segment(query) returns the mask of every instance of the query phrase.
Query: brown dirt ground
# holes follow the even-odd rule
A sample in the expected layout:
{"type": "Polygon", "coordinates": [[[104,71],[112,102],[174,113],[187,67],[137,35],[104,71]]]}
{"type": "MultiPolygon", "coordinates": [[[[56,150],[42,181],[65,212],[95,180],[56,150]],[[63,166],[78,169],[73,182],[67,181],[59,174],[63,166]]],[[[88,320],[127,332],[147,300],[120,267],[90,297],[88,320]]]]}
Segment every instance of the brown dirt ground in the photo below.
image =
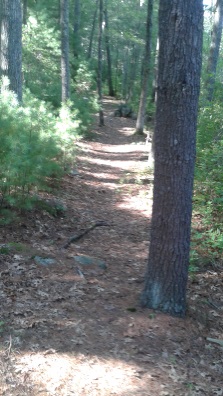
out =
{"type": "Polygon", "coordinates": [[[148,253],[152,190],[152,176],[146,171],[148,146],[133,135],[134,121],[122,118],[113,118],[112,113],[118,102],[104,98],[106,127],[93,127],[95,141],[79,141],[75,168],[78,172],[66,176],[56,197],[51,194],[43,193],[43,197],[53,203],[55,199],[67,209],[54,217],[46,211],[33,211],[12,225],[2,227],[0,244],[11,243],[10,251],[0,255],[0,302],[1,306],[0,329],[0,395],[11,396],[105,396],[109,395],[130,396],[145,396],[223,395],[223,346],[206,338],[222,340],[223,319],[222,272],[218,266],[210,266],[190,277],[188,288],[188,313],[186,319],[179,319],[141,308],[139,302],[148,253]],[[98,221],[106,221],[108,226],[95,228],[80,240],[70,244],[66,250],[61,247],[70,239],[98,221]],[[35,261],[35,256],[54,259],[54,263],[43,265],[35,261]],[[84,255],[91,257],[91,265],[82,265],[76,257],[84,255]],[[96,259],[102,260],[106,266],[99,267],[96,259]]]}

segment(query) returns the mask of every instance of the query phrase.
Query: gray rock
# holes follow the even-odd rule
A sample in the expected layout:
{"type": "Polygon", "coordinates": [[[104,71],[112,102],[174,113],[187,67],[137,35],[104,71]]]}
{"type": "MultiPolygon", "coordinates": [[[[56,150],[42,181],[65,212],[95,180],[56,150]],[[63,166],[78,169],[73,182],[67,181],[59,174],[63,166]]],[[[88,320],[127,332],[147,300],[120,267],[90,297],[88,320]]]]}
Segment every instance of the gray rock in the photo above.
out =
{"type": "Polygon", "coordinates": [[[34,261],[38,264],[46,266],[56,264],[56,260],[55,260],[51,258],[44,258],[39,256],[35,256],[34,259],[34,261]]]}
{"type": "Polygon", "coordinates": [[[97,267],[106,271],[107,267],[104,261],[97,259],[98,258],[82,255],[80,256],[74,256],[75,261],[79,263],[79,264],[84,266],[85,267],[97,267]]]}
{"type": "Polygon", "coordinates": [[[121,103],[118,108],[118,109],[115,110],[114,115],[116,117],[121,117],[130,118],[135,117],[135,114],[130,106],[126,105],[128,104],[121,103]]]}

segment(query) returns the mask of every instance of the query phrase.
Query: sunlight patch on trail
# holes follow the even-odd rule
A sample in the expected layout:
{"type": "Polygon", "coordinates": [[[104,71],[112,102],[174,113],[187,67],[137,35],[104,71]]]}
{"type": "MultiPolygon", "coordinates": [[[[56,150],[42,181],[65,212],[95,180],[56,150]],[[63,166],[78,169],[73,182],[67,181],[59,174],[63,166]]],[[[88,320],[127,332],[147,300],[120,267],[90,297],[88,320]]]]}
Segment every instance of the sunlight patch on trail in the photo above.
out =
{"type": "Polygon", "coordinates": [[[152,204],[152,190],[151,190],[147,192],[147,198],[145,199],[144,191],[143,190],[141,196],[140,194],[133,196],[129,194],[124,196],[121,203],[118,203],[117,206],[119,209],[131,211],[131,213],[135,213],[140,212],[144,217],[151,218],[152,204]]]}
{"type": "Polygon", "coordinates": [[[140,382],[136,375],[140,368],[136,365],[129,364],[117,359],[101,359],[96,356],[91,357],[80,354],[75,356],[54,354],[52,355],[45,355],[40,353],[26,354],[17,361],[16,368],[16,372],[21,372],[25,378],[28,375],[33,384],[38,387],[42,392],[46,391],[48,395],[55,396],[59,394],[62,396],[72,395],[79,396],[92,395],[97,396],[138,394],[140,382]]]}
{"type": "MultiPolygon", "coordinates": [[[[140,169],[139,166],[140,164],[138,163],[136,167],[135,162],[134,160],[125,160],[125,158],[124,158],[121,160],[114,160],[116,159],[111,160],[105,159],[95,158],[91,158],[81,157],[80,159],[84,160],[85,162],[86,160],[91,164],[102,165],[111,167],[112,168],[118,168],[121,170],[130,170],[128,171],[140,169]]],[[[142,163],[141,168],[143,167],[144,168],[145,167],[144,163],[142,163]]]]}
{"type": "Polygon", "coordinates": [[[90,145],[85,142],[79,142],[77,147],[80,147],[83,152],[90,152],[97,153],[98,150],[102,153],[123,153],[142,152],[146,152],[148,151],[148,147],[144,144],[129,144],[129,143],[113,145],[115,144],[104,144],[95,142],[93,148],[88,147],[90,145]]]}

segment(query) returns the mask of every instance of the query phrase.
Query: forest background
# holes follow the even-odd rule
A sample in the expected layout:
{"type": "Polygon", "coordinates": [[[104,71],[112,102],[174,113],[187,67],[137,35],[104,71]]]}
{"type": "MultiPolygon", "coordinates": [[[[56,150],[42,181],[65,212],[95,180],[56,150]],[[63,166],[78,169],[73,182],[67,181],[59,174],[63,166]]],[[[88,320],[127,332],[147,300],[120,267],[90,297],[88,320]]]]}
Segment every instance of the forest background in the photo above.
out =
{"type": "MultiPolygon", "coordinates": [[[[75,160],[75,142],[83,137],[94,138],[90,132],[92,117],[99,111],[101,124],[102,109],[101,104],[102,94],[114,96],[131,108],[131,115],[136,115],[139,109],[142,81],[145,70],[145,48],[147,41],[147,2],[130,0],[120,1],[105,0],[103,10],[101,1],[65,1],[23,0],[22,63],[21,98],[11,91],[7,78],[3,77],[1,84],[0,112],[1,158],[0,190],[1,196],[1,216],[0,221],[2,225],[13,221],[19,210],[29,210],[39,204],[38,191],[59,185],[60,178],[71,169],[75,160]]],[[[222,1],[215,2],[204,2],[205,16],[203,50],[203,62],[197,140],[197,155],[194,196],[194,207],[190,269],[195,272],[199,263],[221,260],[223,250],[222,215],[223,206],[222,175],[223,156],[222,151],[223,140],[222,135],[223,116],[222,101],[222,50],[219,39],[219,53],[213,55],[214,31],[222,24],[222,1]],[[214,62],[217,68],[210,69],[214,62]]],[[[141,134],[152,129],[155,109],[155,99],[157,56],[158,2],[154,0],[150,44],[150,56],[147,70],[148,90],[145,113],[146,127],[141,128],[141,134]]],[[[1,30],[4,25],[4,15],[1,11],[1,30]]],[[[4,76],[3,60],[1,56],[1,69],[4,76]]],[[[1,0],[2,11],[7,1],[1,0]]]]}

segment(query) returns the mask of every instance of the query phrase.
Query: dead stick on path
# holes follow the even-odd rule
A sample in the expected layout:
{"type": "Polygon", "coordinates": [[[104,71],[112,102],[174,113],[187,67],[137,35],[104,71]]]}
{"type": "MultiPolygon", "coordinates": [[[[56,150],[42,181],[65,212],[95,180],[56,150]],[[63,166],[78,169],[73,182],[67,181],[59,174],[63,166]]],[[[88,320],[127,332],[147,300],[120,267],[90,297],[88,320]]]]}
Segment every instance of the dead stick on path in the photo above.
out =
{"type": "Polygon", "coordinates": [[[9,358],[11,352],[12,342],[12,338],[10,333],[9,344],[9,345],[6,351],[5,351],[7,354],[7,358],[9,358]]]}
{"type": "Polygon", "coordinates": [[[223,340],[217,339],[215,339],[207,337],[207,339],[206,337],[207,341],[214,343],[216,343],[223,347],[223,340]]]}
{"type": "Polygon", "coordinates": [[[109,226],[109,224],[104,221],[99,221],[95,223],[95,224],[88,228],[86,230],[79,234],[70,238],[66,244],[62,246],[63,249],[67,249],[71,243],[75,242],[79,240],[91,231],[97,227],[104,226],[109,226]]]}

